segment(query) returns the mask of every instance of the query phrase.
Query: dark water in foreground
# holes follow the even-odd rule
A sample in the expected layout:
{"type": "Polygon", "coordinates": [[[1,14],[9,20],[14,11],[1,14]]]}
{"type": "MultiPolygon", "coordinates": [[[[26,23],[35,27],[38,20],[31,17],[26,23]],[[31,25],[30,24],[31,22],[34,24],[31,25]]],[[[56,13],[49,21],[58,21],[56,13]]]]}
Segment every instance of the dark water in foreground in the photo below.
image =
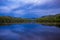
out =
{"type": "Polygon", "coordinates": [[[0,40],[60,40],[60,28],[53,26],[47,26],[39,24],[14,24],[10,25],[0,26],[0,40]]]}

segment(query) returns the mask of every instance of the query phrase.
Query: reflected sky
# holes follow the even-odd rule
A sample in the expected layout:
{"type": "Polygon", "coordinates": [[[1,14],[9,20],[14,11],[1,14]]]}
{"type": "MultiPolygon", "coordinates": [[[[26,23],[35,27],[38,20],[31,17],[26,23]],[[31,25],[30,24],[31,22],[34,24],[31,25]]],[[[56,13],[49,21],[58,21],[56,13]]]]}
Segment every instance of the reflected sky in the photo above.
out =
{"type": "Polygon", "coordinates": [[[39,24],[14,24],[10,25],[0,26],[0,40],[60,40],[60,28],[53,26],[46,26],[39,24]]]}

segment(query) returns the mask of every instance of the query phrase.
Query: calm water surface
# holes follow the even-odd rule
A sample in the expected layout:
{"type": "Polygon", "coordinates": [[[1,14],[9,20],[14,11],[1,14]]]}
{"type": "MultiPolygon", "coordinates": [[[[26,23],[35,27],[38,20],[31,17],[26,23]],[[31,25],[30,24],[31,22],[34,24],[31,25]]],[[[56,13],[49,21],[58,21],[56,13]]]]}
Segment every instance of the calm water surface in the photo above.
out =
{"type": "Polygon", "coordinates": [[[49,26],[38,24],[10,24],[12,25],[8,25],[0,26],[0,40],[60,40],[60,28],[59,28],[55,26],[49,26]]]}

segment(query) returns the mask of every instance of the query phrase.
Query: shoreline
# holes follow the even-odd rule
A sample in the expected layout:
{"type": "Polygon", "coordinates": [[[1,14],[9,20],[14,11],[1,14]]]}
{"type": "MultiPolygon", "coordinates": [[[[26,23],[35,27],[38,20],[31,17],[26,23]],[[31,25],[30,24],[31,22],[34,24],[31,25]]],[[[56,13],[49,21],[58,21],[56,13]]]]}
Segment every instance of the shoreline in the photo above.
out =
{"type": "MultiPolygon", "coordinates": [[[[34,23],[41,24],[60,24],[60,23],[54,22],[55,23],[46,22],[48,23],[44,22],[40,22],[42,23],[36,22],[34,23]]],[[[1,24],[23,24],[21,23],[0,23],[1,24]]],[[[31,22],[24,22],[26,25],[26,23],[30,23],[31,22]]],[[[31,21],[32,25],[33,23],[31,21]]]]}
{"type": "Polygon", "coordinates": [[[57,22],[52,23],[46,22],[48,23],[43,22],[45,23],[40,22],[42,23],[36,23],[38,22],[32,23],[27,23],[29,22],[25,23],[4,23],[0,24],[0,26],[10,25],[15,24],[40,24],[48,26],[55,26],[60,27],[60,23],[55,23],[57,22]]]}

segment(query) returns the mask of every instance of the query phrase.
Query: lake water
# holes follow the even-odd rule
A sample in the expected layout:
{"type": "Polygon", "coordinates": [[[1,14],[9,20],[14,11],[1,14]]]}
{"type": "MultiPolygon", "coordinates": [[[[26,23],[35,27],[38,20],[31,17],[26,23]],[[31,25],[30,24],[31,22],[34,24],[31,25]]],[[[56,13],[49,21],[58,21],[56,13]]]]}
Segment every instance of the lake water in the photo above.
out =
{"type": "Polygon", "coordinates": [[[59,28],[55,26],[48,26],[40,24],[13,24],[9,25],[6,25],[0,26],[0,40],[60,40],[60,28],[59,28]]]}

